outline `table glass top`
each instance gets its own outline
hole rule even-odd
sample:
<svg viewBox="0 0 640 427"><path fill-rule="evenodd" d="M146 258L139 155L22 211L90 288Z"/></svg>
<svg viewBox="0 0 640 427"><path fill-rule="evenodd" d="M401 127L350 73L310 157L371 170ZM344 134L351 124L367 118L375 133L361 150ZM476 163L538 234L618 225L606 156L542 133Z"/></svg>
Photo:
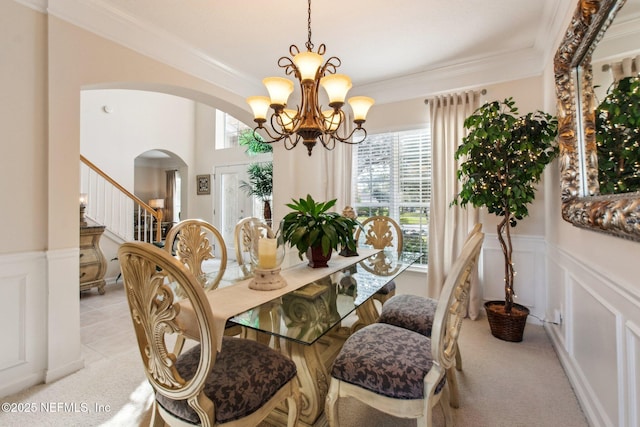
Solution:
<svg viewBox="0 0 640 427"><path fill-rule="evenodd" d="M231 318L233 322L258 331L306 344L311 344L346 318L384 286L395 278L421 257L419 253L398 253L394 251L381 251L367 258L333 272L298 289ZM253 276L250 266L240 266L233 264L228 266L218 288L226 287ZM295 252L287 255L282 270L307 261L301 261Z"/></svg>

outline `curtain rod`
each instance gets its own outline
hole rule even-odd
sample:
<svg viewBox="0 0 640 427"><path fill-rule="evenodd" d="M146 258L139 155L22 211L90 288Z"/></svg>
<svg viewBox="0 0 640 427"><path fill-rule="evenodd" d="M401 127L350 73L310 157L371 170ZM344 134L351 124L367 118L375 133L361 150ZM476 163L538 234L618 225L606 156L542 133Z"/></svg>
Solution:
<svg viewBox="0 0 640 427"><path fill-rule="evenodd" d="M487 93L487 89L484 89L484 88L480 90L480 95L486 95ZM429 102L429 98L426 98L424 101L425 104L428 104Z"/></svg>

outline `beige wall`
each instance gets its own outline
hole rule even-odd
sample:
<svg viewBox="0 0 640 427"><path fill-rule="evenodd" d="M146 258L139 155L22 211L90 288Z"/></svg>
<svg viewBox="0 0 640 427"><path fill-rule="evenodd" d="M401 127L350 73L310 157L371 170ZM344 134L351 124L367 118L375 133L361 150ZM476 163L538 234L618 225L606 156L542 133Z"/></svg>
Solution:
<svg viewBox="0 0 640 427"><path fill-rule="evenodd" d="M0 241L0 254L44 250L47 246L48 183L47 176L47 66L46 55L47 43L46 16L28 9L12 1L2 1L0 5L0 109L0 194L2 201L2 222L5 226Z"/></svg>

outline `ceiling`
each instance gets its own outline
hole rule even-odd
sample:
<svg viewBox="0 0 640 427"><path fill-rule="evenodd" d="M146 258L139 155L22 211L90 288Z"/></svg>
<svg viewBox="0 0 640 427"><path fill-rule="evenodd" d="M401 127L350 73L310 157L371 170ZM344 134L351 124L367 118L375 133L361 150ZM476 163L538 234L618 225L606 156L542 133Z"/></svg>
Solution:
<svg viewBox="0 0 640 427"><path fill-rule="evenodd" d="M368 95L383 103L431 95L448 89L475 86L540 74L555 52L558 33L567 25L566 18L575 8L577 0L347 0L314 0L312 4L312 42L316 48L324 42L327 50L325 57L336 56L343 62L338 71L350 75L354 84L350 95ZM307 38L307 2L303 0L40 0L17 0L23 2L45 2L48 13L216 84L242 97L267 93L260 81L265 76L285 76L277 64L278 58L288 55L290 45L294 44L304 51Z"/></svg>

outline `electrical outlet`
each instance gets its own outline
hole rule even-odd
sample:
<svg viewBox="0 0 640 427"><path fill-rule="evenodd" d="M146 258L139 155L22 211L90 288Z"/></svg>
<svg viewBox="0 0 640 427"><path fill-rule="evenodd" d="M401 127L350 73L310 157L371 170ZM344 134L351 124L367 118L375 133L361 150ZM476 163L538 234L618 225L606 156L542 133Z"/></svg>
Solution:
<svg viewBox="0 0 640 427"><path fill-rule="evenodd" d="M560 310L556 309L554 311L554 323L558 325L561 325L562 323L562 315Z"/></svg>

